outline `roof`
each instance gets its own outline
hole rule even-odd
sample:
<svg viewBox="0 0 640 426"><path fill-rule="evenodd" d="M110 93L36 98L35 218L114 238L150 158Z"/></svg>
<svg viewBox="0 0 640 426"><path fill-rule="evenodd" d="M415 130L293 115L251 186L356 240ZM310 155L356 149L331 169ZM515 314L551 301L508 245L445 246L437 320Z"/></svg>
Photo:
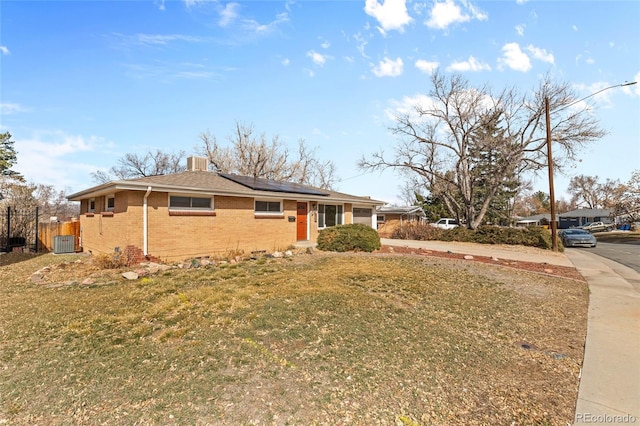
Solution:
<svg viewBox="0 0 640 426"><path fill-rule="evenodd" d="M178 192L188 194L222 195L267 198L283 198L285 194L292 194L296 200L312 200L320 202L326 201L373 205L383 205L383 201L375 200L365 196L356 196L335 191L322 189L307 185L234 175L222 175L216 172L208 171L186 171L178 173L137 178L133 179L114 181L100 185L69 195L67 199L71 201L78 201L89 198L106 195L125 190L134 191L147 191L150 187L153 192Z"/></svg>
<svg viewBox="0 0 640 426"><path fill-rule="evenodd" d="M593 209L581 208L574 210L558 215L561 217L606 217L610 216L612 209Z"/></svg>
<svg viewBox="0 0 640 426"><path fill-rule="evenodd" d="M418 206L401 206L388 205L376 207L377 213L384 214L417 214L421 216L426 216L422 208Z"/></svg>

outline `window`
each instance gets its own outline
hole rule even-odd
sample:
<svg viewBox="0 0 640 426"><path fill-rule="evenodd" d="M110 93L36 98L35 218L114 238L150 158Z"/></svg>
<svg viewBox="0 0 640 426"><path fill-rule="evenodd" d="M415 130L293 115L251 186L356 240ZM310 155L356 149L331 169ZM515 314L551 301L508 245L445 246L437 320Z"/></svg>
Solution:
<svg viewBox="0 0 640 426"><path fill-rule="evenodd" d="M91 198L88 203L88 212L95 212L95 199L93 198Z"/></svg>
<svg viewBox="0 0 640 426"><path fill-rule="evenodd" d="M385 216L383 215L377 215L377 222L385 222Z"/></svg>
<svg viewBox="0 0 640 426"><path fill-rule="evenodd" d="M266 214L278 214L282 213L281 205L281 201L263 201L255 200L255 213Z"/></svg>
<svg viewBox="0 0 640 426"><path fill-rule="evenodd" d="M343 206L339 205L319 204L318 207L318 227L321 228L339 225L342 225Z"/></svg>
<svg viewBox="0 0 640 426"><path fill-rule="evenodd" d="M185 209L208 210L212 210L212 197L200 197L178 196L170 196L169 205L169 209Z"/></svg>
<svg viewBox="0 0 640 426"><path fill-rule="evenodd" d="M106 197L106 206L105 210L108 211L113 211L115 207L115 196L113 195Z"/></svg>

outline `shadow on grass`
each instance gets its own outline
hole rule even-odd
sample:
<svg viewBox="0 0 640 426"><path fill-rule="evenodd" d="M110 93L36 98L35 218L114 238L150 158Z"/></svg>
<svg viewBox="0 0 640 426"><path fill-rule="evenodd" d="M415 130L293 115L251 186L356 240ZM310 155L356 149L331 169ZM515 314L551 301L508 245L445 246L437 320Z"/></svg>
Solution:
<svg viewBox="0 0 640 426"><path fill-rule="evenodd" d="M21 262L30 260L43 255L48 254L47 252L33 253L16 253L10 252L12 253L0 253L0 267L9 265Z"/></svg>

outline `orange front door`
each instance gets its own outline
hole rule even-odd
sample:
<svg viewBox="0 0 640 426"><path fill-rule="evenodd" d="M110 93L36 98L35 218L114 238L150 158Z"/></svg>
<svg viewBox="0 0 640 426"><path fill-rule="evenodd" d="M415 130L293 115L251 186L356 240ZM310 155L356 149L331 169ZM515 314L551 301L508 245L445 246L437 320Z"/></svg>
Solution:
<svg viewBox="0 0 640 426"><path fill-rule="evenodd" d="M308 239L307 233L308 217L308 207L306 202L297 202L297 216L296 220L297 224L297 240L299 241Z"/></svg>

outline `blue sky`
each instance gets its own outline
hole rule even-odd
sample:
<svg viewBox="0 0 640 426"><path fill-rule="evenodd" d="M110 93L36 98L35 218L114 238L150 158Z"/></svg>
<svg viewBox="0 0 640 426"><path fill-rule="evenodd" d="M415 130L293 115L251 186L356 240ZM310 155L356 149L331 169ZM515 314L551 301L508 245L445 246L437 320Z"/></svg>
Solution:
<svg viewBox="0 0 640 426"><path fill-rule="evenodd" d="M640 1L473 1L461 0L259 1L143 0L132 1L0 1L0 131L11 131L18 153L17 169L31 182L51 184L70 193L95 185L90 172L109 169L126 153L143 154L149 150L194 152L202 132L210 131L224 142L237 122L249 123L269 138L276 135L293 148L302 137L321 159L335 162L340 179L336 190L398 203L402 178L393 172L364 173L355 165L360 157L381 149L390 152L395 143L388 129L392 125L391 114L429 91L432 70L461 73L474 85L490 84L495 90L514 85L522 91L534 90L540 77L548 73L559 81L570 82L579 96L586 96L603 88L640 79ZM581 174L628 181L633 170L640 168L640 85L608 90L590 99L594 112L608 135L585 150L579 163L564 176L556 176L556 192L562 196L571 176ZM536 189L549 190L545 174L533 182Z"/></svg>

